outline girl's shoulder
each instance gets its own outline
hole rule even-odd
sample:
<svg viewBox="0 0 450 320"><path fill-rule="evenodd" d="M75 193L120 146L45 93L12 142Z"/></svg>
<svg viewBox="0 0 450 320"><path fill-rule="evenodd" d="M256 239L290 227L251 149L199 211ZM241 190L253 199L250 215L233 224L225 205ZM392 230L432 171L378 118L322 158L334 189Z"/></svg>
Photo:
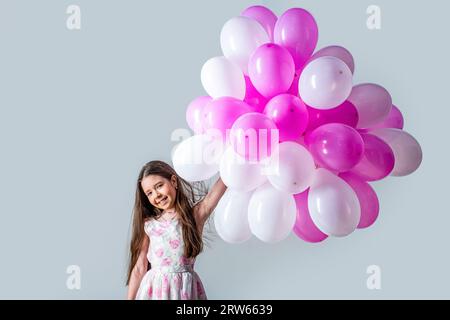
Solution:
<svg viewBox="0 0 450 320"><path fill-rule="evenodd" d="M144 220L144 226L147 226L152 223L155 219L155 217L146 217Z"/></svg>
<svg viewBox="0 0 450 320"><path fill-rule="evenodd" d="M154 222L154 217L148 217L144 219L144 226L143 228L145 233L150 237L151 231L154 227L153 220Z"/></svg>

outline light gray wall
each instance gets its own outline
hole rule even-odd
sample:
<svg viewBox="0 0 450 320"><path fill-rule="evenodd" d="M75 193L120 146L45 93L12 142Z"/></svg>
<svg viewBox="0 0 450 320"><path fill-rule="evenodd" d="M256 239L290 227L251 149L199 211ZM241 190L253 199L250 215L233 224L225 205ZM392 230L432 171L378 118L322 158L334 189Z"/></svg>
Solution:
<svg viewBox="0 0 450 320"><path fill-rule="evenodd" d="M316 17L320 30L319 48L333 43L343 45L353 53L356 61L355 83L374 82L386 86L405 115L406 129L422 144L424 159L421 168L409 177L387 179L374 184L381 203L380 217L374 226L343 239L330 239L318 245L304 243L293 235L280 243L268 245L254 239L242 245L227 245L211 231L213 239L204 253L197 260L197 267L210 299L347 298L367 299L418 298L450 298L450 265L448 232L450 221L448 189L449 129L448 81L450 48L445 32L450 6L447 1L328 0L304 1L231 1L219 0L173 1L1 0L0 5L0 137L1 144L0 199L0 298L47 299L123 299L127 293L124 285L130 221L137 174L143 163L155 159L170 161L170 151L175 144L169 137L175 128L186 128L185 109L190 100L204 93L200 81L200 69L208 58L221 54L219 36L222 25L249 5L258 3L267 5L278 15L294 5L306 8ZM366 8L372 4L380 5L382 12L382 30L372 31L366 27ZM81 30L69 31L66 27L66 8L71 3L81 7ZM382 270L382 290L368 290L366 267L377 264ZM66 286L68 265L78 265L81 269L81 290L69 290Z"/></svg>

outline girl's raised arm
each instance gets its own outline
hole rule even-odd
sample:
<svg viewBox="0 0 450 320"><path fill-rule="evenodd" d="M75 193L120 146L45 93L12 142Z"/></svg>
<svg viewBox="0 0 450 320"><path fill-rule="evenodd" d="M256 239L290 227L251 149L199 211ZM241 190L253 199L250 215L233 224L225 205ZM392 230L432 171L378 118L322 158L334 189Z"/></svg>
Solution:
<svg viewBox="0 0 450 320"><path fill-rule="evenodd" d="M227 187L223 182L221 178L219 178L212 187L211 189L205 197L199 204L199 209L197 213L201 222L204 223L208 218L213 211L224 194L227 188Z"/></svg>
<svg viewBox="0 0 450 320"><path fill-rule="evenodd" d="M150 245L150 241L148 236L146 235L144 238L141 248L139 256L130 276L129 285L127 296L127 300L134 300L135 298L141 282L148 269L148 263L147 255Z"/></svg>

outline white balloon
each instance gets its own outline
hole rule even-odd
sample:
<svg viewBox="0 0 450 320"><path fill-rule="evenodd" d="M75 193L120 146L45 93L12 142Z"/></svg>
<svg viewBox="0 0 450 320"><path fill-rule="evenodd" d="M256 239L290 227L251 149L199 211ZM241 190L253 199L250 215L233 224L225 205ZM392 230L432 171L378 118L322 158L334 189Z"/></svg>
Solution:
<svg viewBox="0 0 450 320"><path fill-rule="evenodd" d="M220 158L221 158L224 150L222 142L207 135L201 134L203 135L195 135L183 141L178 145L176 147L173 153L172 160L175 171L184 179L190 181L199 181L209 179L217 173L219 169Z"/></svg>
<svg viewBox="0 0 450 320"><path fill-rule="evenodd" d="M250 18L242 16L235 17L227 21L224 25L221 31L220 38L221 46L224 56L238 65L244 74L248 75L248 62L250 57L257 48L263 44L270 42L269 36L259 22Z"/></svg>
<svg viewBox="0 0 450 320"><path fill-rule="evenodd" d="M220 57L215 57L208 60L203 66L201 72L201 82L206 92L213 98L217 98L227 96L236 98L240 100L244 100L246 89L245 78L238 66L226 58L222 56Z"/></svg>
<svg viewBox="0 0 450 320"><path fill-rule="evenodd" d="M241 243L246 241L251 238L252 235L248 223L248 207L252 192L244 192L238 191L228 188L220 200L216 207L214 215L214 220L216 231L223 240L230 243Z"/></svg>
<svg viewBox="0 0 450 320"><path fill-rule="evenodd" d="M304 69L300 75L299 84L299 92L300 96L305 103L310 106L317 109L330 109L338 106L344 102L351 94L353 82L353 76L351 71L347 65L341 60L335 57L329 56L324 56L311 61Z"/></svg>
<svg viewBox="0 0 450 320"><path fill-rule="evenodd" d="M391 148L394 154L395 162L394 167L391 173L392 176L405 176L412 173L418 169L422 161L422 153L421 146L414 137L405 131L393 128L381 128L371 131L369 133L377 136L387 143Z"/></svg>
<svg viewBox="0 0 450 320"><path fill-rule="evenodd" d="M273 186L280 191L289 193L290 194L297 194L303 192L311 185L316 167L312 156L306 148L299 144L291 141L287 141L280 144L277 149L272 155L268 167L268 179Z"/></svg>
<svg viewBox="0 0 450 320"><path fill-rule="evenodd" d="M246 192L253 190L264 183L268 179L263 173L263 168L259 163L253 162L249 162L235 152L232 146L228 146L225 150L220 163L220 175L225 185L231 188Z"/></svg>
<svg viewBox="0 0 450 320"><path fill-rule="evenodd" d="M360 206L358 198L353 189L342 179L325 169L319 167L316 171L313 183L308 194L308 207L312 220L319 230L328 235L338 237L343 237L348 235L356 229L360 220Z"/></svg>
<svg viewBox="0 0 450 320"><path fill-rule="evenodd" d="M251 232L262 241L272 243L280 241L287 237L295 224L296 216L296 204L293 196L277 190L268 182L259 187L253 192L248 208L248 219Z"/></svg>

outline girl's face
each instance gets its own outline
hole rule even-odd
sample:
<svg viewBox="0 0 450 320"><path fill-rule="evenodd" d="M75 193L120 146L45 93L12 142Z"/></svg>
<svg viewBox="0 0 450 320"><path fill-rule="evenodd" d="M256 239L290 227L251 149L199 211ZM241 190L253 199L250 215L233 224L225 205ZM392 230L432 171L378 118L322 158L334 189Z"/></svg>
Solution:
<svg viewBox="0 0 450 320"><path fill-rule="evenodd" d="M142 179L141 183L142 189L145 194L150 202L153 206L160 209L164 211L169 209L173 209L175 205L176 195L176 189L177 185L175 176L172 176L170 181L167 179L158 175L150 175Z"/></svg>

